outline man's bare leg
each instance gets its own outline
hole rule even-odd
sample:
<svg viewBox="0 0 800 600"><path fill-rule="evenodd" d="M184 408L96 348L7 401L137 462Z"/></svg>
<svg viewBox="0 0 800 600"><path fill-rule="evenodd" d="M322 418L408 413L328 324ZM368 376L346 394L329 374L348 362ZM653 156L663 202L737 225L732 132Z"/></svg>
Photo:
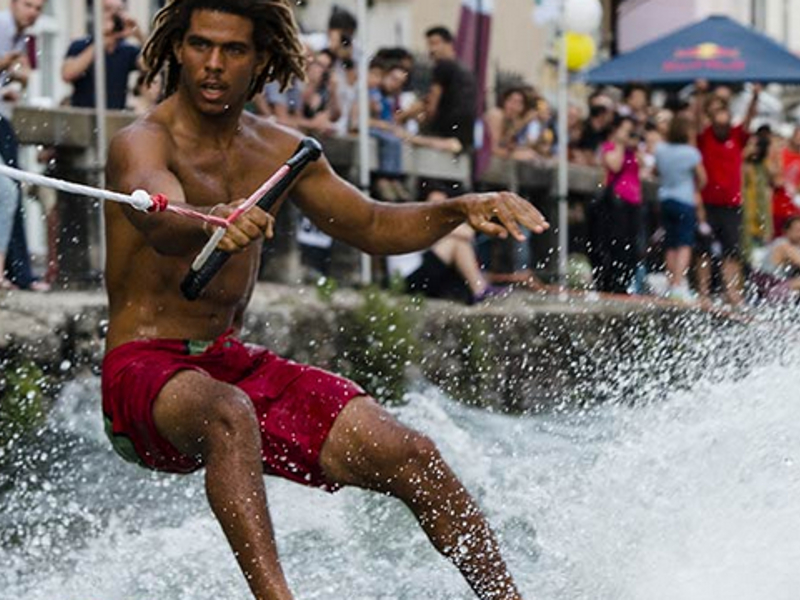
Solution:
<svg viewBox="0 0 800 600"><path fill-rule="evenodd" d="M696 269L698 293L703 300L710 300L710 294L712 271L712 258L707 254L703 254L698 257Z"/></svg>
<svg viewBox="0 0 800 600"><path fill-rule="evenodd" d="M446 464L431 440L399 423L372 399L361 396L350 402L338 417L323 447L320 462L329 480L345 485L351 485L390 494L402 500L411 510L437 550L452 561L478 596L485 600L517 600L521 598L502 558L494 535L477 505Z"/></svg>
<svg viewBox="0 0 800 600"><path fill-rule="evenodd" d="M461 274L473 295L481 295L486 289L488 284L481 270L471 243L452 237L446 237L433 246L433 251L444 264L454 267Z"/></svg>
<svg viewBox="0 0 800 600"><path fill-rule="evenodd" d="M738 306L743 303L741 288L743 282L742 267L739 261L734 258L725 258L723 262L722 269L723 282L727 300L733 306Z"/></svg>
<svg viewBox="0 0 800 600"><path fill-rule="evenodd" d="M292 597L280 565L268 508L261 461L261 437L257 418L249 398L238 388L216 381L196 371L183 371L170 380L159 395L153 409L155 423L159 432L179 450L189 456L201 456L206 466L205 481L208 501L224 532L253 593L257 600L288 600Z"/></svg>

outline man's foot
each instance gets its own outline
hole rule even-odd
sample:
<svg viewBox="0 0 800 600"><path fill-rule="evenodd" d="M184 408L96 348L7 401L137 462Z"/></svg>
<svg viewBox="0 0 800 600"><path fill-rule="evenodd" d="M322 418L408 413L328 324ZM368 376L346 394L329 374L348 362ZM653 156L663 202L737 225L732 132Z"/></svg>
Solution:
<svg viewBox="0 0 800 600"><path fill-rule="evenodd" d="M697 296L686 286L676 286L670 288L667 294L668 299L683 303L692 304L697 302Z"/></svg>
<svg viewBox="0 0 800 600"><path fill-rule="evenodd" d="M508 288L492 285L488 285L483 291L473 296L472 304L478 304L489 300L493 298L504 296L508 293Z"/></svg>
<svg viewBox="0 0 800 600"><path fill-rule="evenodd" d="M45 281L37 280L31 283L27 290L33 292L42 293L51 291L51 285Z"/></svg>
<svg viewBox="0 0 800 600"><path fill-rule="evenodd" d="M394 180L390 183L392 183L396 197L402 202L410 202L414 199L411 193L400 180Z"/></svg>
<svg viewBox="0 0 800 600"><path fill-rule="evenodd" d="M9 280L5 278L0 278L0 291L13 291L19 288Z"/></svg>
<svg viewBox="0 0 800 600"><path fill-rule="evenodd" d="M375 191L380 199L389 202L397 202L399 198L396 192L395 187L388 179L383 178L377 180L375 183Z"/></svg>

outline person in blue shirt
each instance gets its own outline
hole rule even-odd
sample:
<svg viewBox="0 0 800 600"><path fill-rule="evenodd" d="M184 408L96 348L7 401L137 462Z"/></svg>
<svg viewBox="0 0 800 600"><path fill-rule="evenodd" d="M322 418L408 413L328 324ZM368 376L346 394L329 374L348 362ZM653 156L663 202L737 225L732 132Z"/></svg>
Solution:
<svg viewBox="0 0 800 600"><path fill-rule="evenodd" d="M144 35L137 23L126 11L123 0L103 0L104 22L104 34L103 45L106 56L106 81L107 109L125 110L127 100L129 76L131 72L138 70L141 46L126 41L131 37L136 38L140 43L144 43ZM96 107L94 65L96 46L93 36L87 36L73 41L70 45L62 69L62 78L73 85L71 106L92 108Z"/></svg>
<svg viewBox="0 0 800 600"><path fill-rule="evenodd" d="M690 143L696 132L690 118L679 114L672 119L666 143L658 144L655 151L656 166L661 182L658 194L661 205L662 224L665 230L666 263L670 282L670 297L682 301L693 299L686 282L686 276L692 257L692 248L695 243L695 233L699 225L706 230L704 207L698 200L699 193L706 184L707 178L699 150Z"/></svg>

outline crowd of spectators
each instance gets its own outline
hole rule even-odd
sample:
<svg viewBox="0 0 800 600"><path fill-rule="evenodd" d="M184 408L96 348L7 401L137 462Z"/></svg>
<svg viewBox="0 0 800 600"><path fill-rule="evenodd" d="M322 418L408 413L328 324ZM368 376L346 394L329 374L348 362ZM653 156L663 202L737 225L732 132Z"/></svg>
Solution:
<svg viewBox="0 0 800 600"><path fill-rule="evenodd" d="M558 140L555 114L545 95L519 79L498 86L486 114L476 115L480 95L473 72L458 61L452 32L441 26L425 31L428 57L416 57L404 47L382 47L370 58L368 75L369 101L366 123L378 149L378 164L373 166L370 192L379 199L405 203L448 192L446 185L411 190L403 164L404 146L423 146L458 155L475 154L551 167L559 144L567 143L570 163L595 167L604 173L596 196L579 200L583 210L569 213L585 224L585 242L569 249L586 255L591 265L593 290L617 294L659 293L685 303L718 295L734 306L742 303L748 281L754 294L768 298L799 287L793 278L800 270L798 238L800 203L800 129L786 139L765 125L750 133L761 87L752 85L750 106L741 123L734 122L731 105L736 89L697 82L691 95L663 96L655 103L646 84L629 84L624 90L598 89L589 92L585 105L574 103L568 108L568 140ZM306 37L307 68L305 81L295 80L288 90L270 82L248 107L254 113L315 136L346 136L356 134L359 126L357 21L349 11L335 8L325 35ZM423 275L451 268L463 279L458 296L470 301L484 299L494 283L521 283L541 289L531 270L530 244L510 249L502 267L492 264L498 250L458 232L422 258ZM147 32L127 13L124 0L103 0L108 108L145 113L159 100L160 83L146 85L139 71L141 46ZM25 52L25 31L34 23L46 0L11 0L10 10L0 13L0 66L3 100L0 109L18 98L31 67ZM0 209L0 286L44 290L49 284L33 277L25 243L18 187L15 194L2 193ZM98 46L90 35L70 43L61 72L73 90L66 104L90 108L96 104L93 66ZM296 230L305 263L312 273L328 274L333 241L302 217ZM5 110L0 121L0 153L7 164L16 164L16 141ZM659 188L654 201L648 201L647 186ZM412 277L408 289L418 289L422 285ZM467 245L475 256L465 260Z"/></svg>
<svg viewBox="0 0 800 600"><path fill-rule="evenodd" d="M616 101L609 90L597 90L589 97L587 117L573 125L569 151L572 162L601 167L605 172L602 190L588 204L588 254L591 260L594 286L598 291L616 293L659 293L681 302L708 301L716 297L734 307L748 299L786 297L785 290L794 288L800 265L792 224L800 213L800 203L794 187L798 173L797 151L800 138L797 128L789 137L764 122L753 131L762 86L748 85L738 92L749 96L749 104L738 122L731 107L737 91L724 84L712 88L706 81L696 81L691 94L667 97L662 106L651 101L647 86L636 84L628 86ZM657 189L656 201L647 205L644 190L648 184Z"/></svg>

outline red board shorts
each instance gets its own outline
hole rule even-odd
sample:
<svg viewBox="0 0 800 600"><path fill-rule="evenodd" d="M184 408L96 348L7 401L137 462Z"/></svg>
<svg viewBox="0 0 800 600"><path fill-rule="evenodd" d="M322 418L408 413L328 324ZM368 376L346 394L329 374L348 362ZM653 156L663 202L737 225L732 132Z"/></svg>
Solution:
<svg viewBox="0 0 800 600"><path fill-rule="evenodd" d="M129 342L110 351L104 358L102 372L103 409L106 431L116 451L125 459L151 469L175 473L189 473L203 467L202 459L184 455L158 433L152 416L152 406L160 391L175 374L184 370L193 370L238 387L250 397L259 420L262 437L262 461L264 472L304 484L334 491L336 486L327 482L319 464L320 451L338 415L350 400L366 393L357 384L323 370L284 359L261 347L245 344L227 334L212 342L199 342L187 340L153 340Z"/></svg>

